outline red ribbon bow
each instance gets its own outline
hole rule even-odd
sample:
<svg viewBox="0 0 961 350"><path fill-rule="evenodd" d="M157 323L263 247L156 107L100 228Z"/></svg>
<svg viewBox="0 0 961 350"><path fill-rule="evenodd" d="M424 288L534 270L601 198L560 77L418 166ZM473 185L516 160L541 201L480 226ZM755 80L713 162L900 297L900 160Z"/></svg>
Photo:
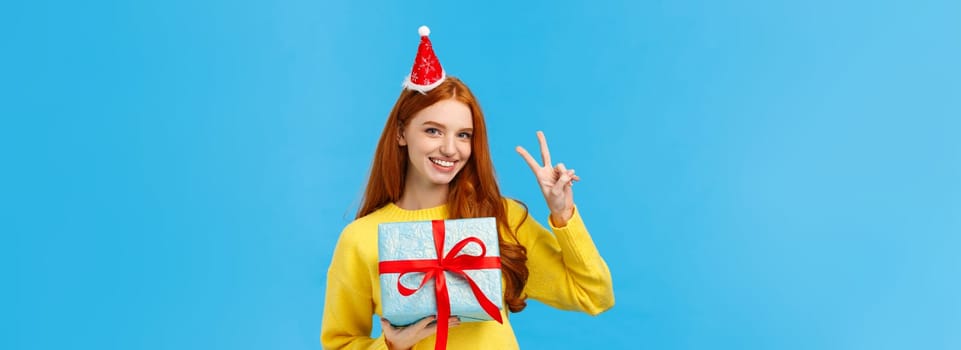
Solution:
<svg viewBox="0 0 961 350"><path fill-rule="evenodd" d="M435 292L438 310L437 317L437 334L435 346L435 350L446 350L448 331L448 319L450 315L450 301L446 282L445 271L461 276L467 280L475 297L485 312L498 322L503 324L500 311L483 293L471 277L463 270L494 268L500 268L500 261L498 257L487 257L485 244L477 237L469 237L459 241L444 257L443 253L445 229L444 220L433 220L432 225L434 242L437 255L437 259L385 261L379 263L379 273L399 273L397 287L400 294L404 296L410 296L419 290L431 279L435 279ZM414 289L407 288L401 282L401 278L407 274L417 272L424 273L424 277L418 287ZM465 255L458 255L465 246L470 243L475 243L481 246L481 256Z"/></svg>

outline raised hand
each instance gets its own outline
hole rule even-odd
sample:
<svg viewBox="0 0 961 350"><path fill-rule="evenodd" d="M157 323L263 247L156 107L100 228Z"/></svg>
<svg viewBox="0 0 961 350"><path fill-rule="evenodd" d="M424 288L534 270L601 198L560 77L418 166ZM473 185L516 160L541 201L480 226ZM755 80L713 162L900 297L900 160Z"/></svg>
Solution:
<svg viewBox="0 0 961 350"><path fill-rule="evenodd" d="M516 146L516 151L523 157L533 172L539 185L543 195L551 212L551 220L556 227L563 227L572 216L574 208L572 186L574 181L580 181L579 177L575 174L573 169L567 170L563 163L558 163L556 166L552 165L549 149L543 132L538 131L537 136L539 140L543 165L539 164L530 154L527 150L520 146Z"/></svg>

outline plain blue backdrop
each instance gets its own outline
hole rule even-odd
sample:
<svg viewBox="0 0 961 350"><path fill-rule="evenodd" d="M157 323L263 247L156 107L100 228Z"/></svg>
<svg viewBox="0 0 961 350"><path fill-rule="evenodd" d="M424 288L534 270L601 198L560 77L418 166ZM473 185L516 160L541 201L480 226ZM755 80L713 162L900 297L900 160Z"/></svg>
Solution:
<svg viewBox="0 0 961 350"><path fill-rule="evenodd" d="M555 310L536 302L511 319L524 349L634 348L655 349L960 349L961 339L961 2L944 0L844 1L491 1L472 4L448 2L332 2L300 1L11 1L0 5L0 100L0 229L2 233L3 349L317 349L327 266L338 234L355 214L377 137L416 53L418 25L428 24L440 62L474 89L488 117L493 156L504 194L524 200L542 224L548 213L529 169L512 149L519 144L536 151L535 130L545 130L555 159L573 167L584 180L575 187L575 199L613 273L617 305L598 317Z"/></svg>

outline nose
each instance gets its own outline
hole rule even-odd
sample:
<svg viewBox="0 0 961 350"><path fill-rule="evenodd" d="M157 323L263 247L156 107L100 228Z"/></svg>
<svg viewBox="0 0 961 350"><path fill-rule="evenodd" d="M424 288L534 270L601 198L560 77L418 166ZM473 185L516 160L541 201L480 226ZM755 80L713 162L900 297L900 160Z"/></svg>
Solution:
<svg viewBox="0 0 961 350"><path fill-rule="evenodd" d="M440 148L441 154L446 157L453 157L456 153L456 146L455 141L456 143L455 137L452 135L445 136Z"/></svg>

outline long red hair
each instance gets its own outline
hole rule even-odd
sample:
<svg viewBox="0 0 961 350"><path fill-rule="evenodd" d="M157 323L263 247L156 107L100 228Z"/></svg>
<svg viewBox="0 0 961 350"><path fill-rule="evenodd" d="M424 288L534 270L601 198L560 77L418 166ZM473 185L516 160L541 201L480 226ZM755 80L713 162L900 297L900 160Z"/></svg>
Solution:
<svg viewBox="0 0 961 350"><path fill-rule="evenodd" d="M508 225L507 209L498 187L490 154L484 117L479 104L467 86L456 77L448 76L443 83L426 93L409 90L402 91L389 116L378 143L364 196L356 218L361 218L390 203L397 202L403 193L409 159L406 149L398 144L399 135L416 113L442 100L453 99L465 104L471 109L473 124L472 153L467 163L451 182L447 202L450 219L477 217L494 217L498 223L500 256L505 282L505 299L510 312L519 312L526 307L526 297L523 292L528 276L526 249L517 242L515 230ZM517 227L528 218L526 214Z"/></svg>

